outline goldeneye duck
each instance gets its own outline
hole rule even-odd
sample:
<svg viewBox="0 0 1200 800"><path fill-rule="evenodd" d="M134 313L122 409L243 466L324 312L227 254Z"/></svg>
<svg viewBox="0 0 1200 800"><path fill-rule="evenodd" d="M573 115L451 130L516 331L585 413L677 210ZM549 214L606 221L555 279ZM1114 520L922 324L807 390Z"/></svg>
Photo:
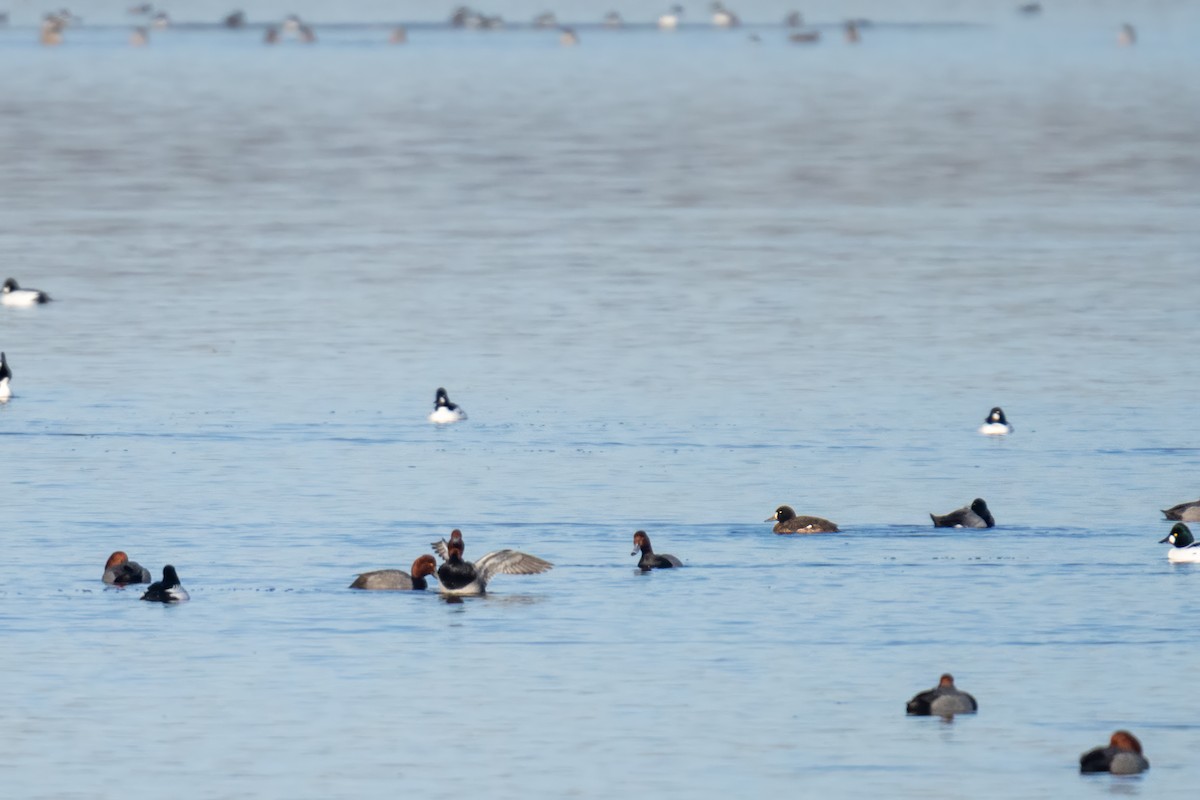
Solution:
<svg viewBox="0 0 1200 800"><path fill-rule="evenodd" d="M512 550L501 550L488 553L473 563L463 560L464 543L460 529L454 529L449 541L442 540L433 544L434 549L446 561L437 570L441 593L453 596L483 594L490 579L497 574L538 574L551 569L553 564L535 556Z"/></svg>
<svg viewBox="0 0 1200 800"><path fill-rule="evenodd" d="M110 555L106 563L102 579L104 583L121 587L131 584L150 583L152 578L150 572L136 562L130 561L126 553L122 551L116 551Z"/></svg>
<svg viewBox="0 0 1200 800"><path fill-rule="evenodd" d="M1178 504L1162 511L1166 519L1170 520L1194 522L1200 521L1200 500Z"/></svg>
<svg viewBox="0 0 1200 800"><path fill-rule="evenodd" d="M735 27L741 24L737 15L725 8L720 1L711 3L711 8L713 12L712 19L713 24L718 27Z"/></svg>
<svg viewBox="0 0 1200 800"><path fill-rule="evenodd" d="M929 514L935 527L960 528L974 528L978 529L994 527L995 521L983 498L976 498L971 504L943 515Z"/></svg>
<svg viewBox="0 0 1200 800"><path fill-rule="evenodd" d="M955 686L952 675L948 673L941 676L936 688L916 694L906 705L907 715L950 717L957 714L975 713L978 708L976 700L969 694L960 690Z"/></svg>
<svg viewBox="0 0 1200 800"><path fill-rule="evenodd" d="M21 289L16 280L10 277L6 279L0 291L0 304L16 307L27 307L48 302L51 298L44 292L33 289Z"/></svg>
<svg viewBox="0 0 1200 800"><path fill-rule="evenodd" d="M803 534L827 532L839 532L836 524L826 519L814 516L798 516L790 506L784 505L777 508L773 516L766 519L765 522L777 521L772 530L777 534Z"/></svg>
<svg viewBox="0 0 1200 800"><path fill-rule="evenodd" d="M180 584L180 580L173 565L166 565L163 569L163 576L162 580L151 584L141 598L142 600L169 604L183 602L189 600L189 595Z"/></svg>
<svg viewBox="0 0 1200 800"><path fill-rule="evenodd" d="M5 402L12 397L12 393L10 383L12 373L7 363L5 354L0 351L0 402Z"/></svg>
<svg viewBox="0 0 1200 800"><path fill-rule="evenodd" d="M363 573L357 576L349 588L368 590L396 590L400 591L417 590L424 590L428 588L425 577L435 575L437 564L433 556L425 554L413 561L411 575L401 570L387 569Z"/></svg>
<svg viewBox="0 0 1200 800"><path fill-rule="evenodd" d="M642 571L648 571L653 569L674 568L683 566L681 561L673 555L665 554L656 554L653 550L649 537L645 532L638 530L633 537L634 549L630 555L637 555L640 551L641 555L638 565Z"/></svg>
<svg viewBox="0 0 1200 800"><path fill-rule="evenodd" d="M1188 526L1180 522L1174 525L1167 536L1158 543L1169 543L1173 545L1168 554L1168 560L1174 562L1200 562L1200 546L1195 543L1193 536Z"/></svg>
<svg viewBox="0 0 1200 800"><path fill-rule="evenodd" d="M1080 773L1096 773L1105 772L1124 775L1138 774L1149 768L1149 762L1142 754L1141 744L1133 734L1124 730L1118 730L1111 735L1109 746L1095 748L1083 754L1080 758Z"/></svg>
<svg viewBox="0 0 1200 800"><path fill-rule="evenodd" d="M466 420L468 416L460 407L449 400L446 390L439 387L436 393L434 410L428 416L429 421L439 424L443 424Z"/></svg>
<svg viewBox="0 0 1200 800"><path fill-rule="evenodd" d="M673 5L668 11L659 16L657 23L659 28L664 29L674 29L679 26L684 10L682 6L678 5Z"/></svg>
<svg viewBox="0 0 1200 800"><path fill-rule="evenodd" d="M1003 411L1000 407L994 407L978 430L980 434L989 435L1006 435L1012 432L1013 428L1007 421Z"/></svg>

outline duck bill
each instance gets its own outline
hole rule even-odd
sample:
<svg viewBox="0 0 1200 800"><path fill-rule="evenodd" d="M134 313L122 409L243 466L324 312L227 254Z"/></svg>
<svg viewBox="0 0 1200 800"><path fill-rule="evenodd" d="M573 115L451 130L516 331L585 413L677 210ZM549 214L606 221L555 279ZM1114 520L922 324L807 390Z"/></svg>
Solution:
<svg viewBox="0 0 1200 800"><path fill-rule="evenodd" d="M772 522L776 521L777 517L773 515L773 516L767 518L762 522Z"/></svg>
<svg viewBox="0 0 1200 800"><path fill-rule="evenodd" d="M1170 538L1170 534L1168 536L1161 540L1159 540L1159 543L1165 543L1169 542Z"/></svg>
<svg viewBox="0 0 1200 800"><path fill-rule="evenodd" d="M635 548L631 553L630 555L632 556L634 555L638 555L640 551L640 548Z"/></svg>

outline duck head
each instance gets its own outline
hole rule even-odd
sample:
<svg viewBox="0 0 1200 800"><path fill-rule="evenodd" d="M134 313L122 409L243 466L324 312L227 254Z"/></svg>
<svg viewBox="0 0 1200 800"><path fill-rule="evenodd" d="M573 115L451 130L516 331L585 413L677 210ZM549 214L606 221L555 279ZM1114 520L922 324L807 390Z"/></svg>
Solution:
<svg viewBox="0 0 1200 800"><path fill-rule="evenodd" d="M994 519L985 501L981 498L975 498L970 505L971 510L985 521L989 527L994 527Z"/></svg>
<svg viewBox="0 0 1200 800"><path fill-rule="evenodd" d="M986 420L987 423L992 423L1007 424L1006 418L1003 411L1000 407L993 407L991 410Z"/></svg>
<svg viewBox="0 0 1200 800"><path fill-rule="evenodd" d="M1110 742L1110 746L1118 749L1130 751L1142 754L1142 747L1139 740L1130 732L1123 730L1118 730L1111 735Z"/></svg>
<svg viewBox="0 0 1200 800"><path fill-rule="evenodd" d="M168 588L180 586L181 583L175 568L171 565L166 565L163 570L163 582Z"/></svg>
<svg viewBox="0 0 1200 800"><path fill-rule="evenodd" d="M797 517L795 512L790 506L784 505L779 507L778 507L773 516L766 519L765 522L769 522L773 521L784 522Z"/></svg>
<svg viewBox="0 0 1200 800"><path fill-rule="evenodd" d="M425 555L418 557L413 563L411 569L411 577L414 579L435 575L436 574L437 564L435 558L431 555Z"/></svg>
<svg viewBox="0 0 1200 800"><path fill-rule="evenodd" d="M630 555L636 555L640 552L644 552L650 549L650 541L647 535L644 531L636 531L633 537L634 548Z"/></svg>
<svg viewBox="0 0 1200 800"><path fill-rule="evenodd" d="M1194 543L1193 535L1187 525L1183 523L1176 523L1167 536L1158 543L1170 543L1176 547L1186 547Z"/></svg>
<svg viewBox="0 0 1200 800"><path fill-rule="evenodd" d="M128 562L128 557L126 553L122 551L116 551L110 555L105 565L105 572Z"/></svg>
<svg viewBox="0 0 1200 800"><path fill-rule="evenodd" d="M952 674L946 673L939 678L938 688L954 688L954 680Z"/></svg>

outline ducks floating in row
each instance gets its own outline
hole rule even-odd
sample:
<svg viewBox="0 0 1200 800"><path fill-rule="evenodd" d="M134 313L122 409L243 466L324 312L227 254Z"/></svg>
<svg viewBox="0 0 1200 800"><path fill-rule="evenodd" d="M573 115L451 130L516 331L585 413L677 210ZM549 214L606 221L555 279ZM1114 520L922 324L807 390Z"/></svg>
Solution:
<svg viewBox="0 0 1200 800"><path fill-rule="evenodd" d="M150 583L140 600L170 604L183 602L189 600L189 595L182 586L175 567L167 564L163 569L163 577L161 581L151 583L151 573L135 561L130 561L126 553L122 551L112 553L106 563L102 578L104 583L121 588L130 585Z"/></svg>

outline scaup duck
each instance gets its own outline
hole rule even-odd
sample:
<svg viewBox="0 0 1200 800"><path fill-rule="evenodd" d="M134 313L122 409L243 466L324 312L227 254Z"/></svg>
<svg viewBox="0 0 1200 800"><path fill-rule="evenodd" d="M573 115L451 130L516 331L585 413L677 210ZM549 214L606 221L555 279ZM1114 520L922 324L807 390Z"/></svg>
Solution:
<svg viewBox="0 0 1200 800"><path fill-rule="evenodd" d="M941 676L936 688L916 694L907 704L906 711L907 715L948 717L958 714L974 713L979 709L976 700L969 694L960 690L955 686L952 675L948 673Z"/></svg>
<svg viewBox="0 0 1200 800"><path fill-rule="evenodd" d="M711 4L711 9L713 13L712 20L714 26L727 28L740 26L740 20L737 15L725 8L722 2L717 1Z"/></svg>
<svg viewBox="0 0 1200 800"><path fill-rule="evenodd" d="M1200 546L1195 543L1192 533L1186 524L1178 521L1172 528L1168 535L1158 543L1169 543L1173 545L1168 554L1168 560L1174 562L1200 562Z"/></svg>
<svg viewBox="0 0 1200 800"><path fill-rule="evenodd" d="M33 289L21 289L16 280L10 277L6 279L0 291L0 304L16 307L24 307L47 303L51 299L47 293Z"/></svg>
<svg viewBox="0 0 1200 800"><path fill-rule="evenodd" d="M189 600L189 595L180 584L179 578L175 569L172 565L166 565L163 569L163 576L162 580L151 584L142 596L141 600L170 604L183 602Z"/></svg>
<svg viewBox="0 0 1200 800"><path fill-rule="evenodd" d="M943 515L930 514L934 527L959 528L991 528L995 526L995 521L983 498L976 498L971 504Z"/></svg>
<svg viewBox="0 0 1200 800"><path fill-rule="evenodd" d="M0 351L0 401L6 401L11 398L12 394L10 383L12 373L7 363L5 354Z"/></svg>
<svg viewBox="0 0 1200 800"><path fill-rule="evenodd" d="M461 531L455 528L451 534L449 542L443 540L433 543L434 550L446 561L437 570L441 593L448 595L472 595L485 593L487 584L495 574L538 574L551 569L553 565L549 562L528 554L512 550L501 550L487 553L474 563L463 560L464 544Z"/></svg>
<svg viewBox="0 0 1200 800"><path fill-rule="evenodd" d="M439 387L436 392L434 409L428 416L429 421L438 424L445 424L465 420L467 416L464 410L449 400L447 392L444 388Z"/></svg>
<svg viewBox="0 0 1200 800"><path fill-rule="evenodd" d="M1189 521L1193 522L1200 521L1200 500L1178 504L1162 511L1166 519L1180 521Z"/></svg>
<svg viewBox="0 0 1200 800"><path fill-rule="evenodd" d="M637 555L640 551L641 555L638 565L642 571L648 571L652 569L657 569L682 567L682 562L673 555L665 554L656 554L653 550L649 537L645 532L638 530L633 537L634 549L630 555Z"/></svg>
<svg viewBox="0 0 1200 800"><path fill-rule="evenodd" d="M836 524L826 519L814 516L798 516L791 506L784 505L777 508L773 516L766 519L765 522L777 521L772 530L776 534L803 534L827 532L839 532Z"/></svg>
<svg viewBox="0 0 1200 800"><path fill-rule="evenodd" d="M657 23L660 29L675 29L679 26L684 10L682 6L678 5L674 5L667 11L659 16Z"/></svg>
<svg viewBox="0 0 1200 800"><path fill-rule="evenodd" d="M1013 428L1007 421L1003 410L999 407L993 407L984 422L977 431L981 434L988 435L1006 435L1012 432Z"/></svg>
<svg viewBox="0 0 1200 800"><path fill-rule="evenodd" d="M401 570L387 569L363 573L358 575L349 588L368 590L395 590L399 591L424 590L428 588L425 577L435 575L437 564L433 556L427 554L419 557L413 562L411 575Z"/></svg>
<svg viewBox="0 0 1200 800"><path fill-rule="evenodd" d="M1108 773L1126 775L1138 774L1149 768L1149 763L1142 753L1142 747L1138 739L1130 732L1123 730L1118 730L1111 735L1109 746L1095 748L1081 755L1080 760L1080 773Z"/></svg>
<svg viewBox="0 0 1200 800"><path fill-rule="evenodd" d="M104 583L121 587L131 584L150 583L152 579L150 572L139 564L129 560L127 554L122 551L116 551L109 556L102 577Z"/></svg>

